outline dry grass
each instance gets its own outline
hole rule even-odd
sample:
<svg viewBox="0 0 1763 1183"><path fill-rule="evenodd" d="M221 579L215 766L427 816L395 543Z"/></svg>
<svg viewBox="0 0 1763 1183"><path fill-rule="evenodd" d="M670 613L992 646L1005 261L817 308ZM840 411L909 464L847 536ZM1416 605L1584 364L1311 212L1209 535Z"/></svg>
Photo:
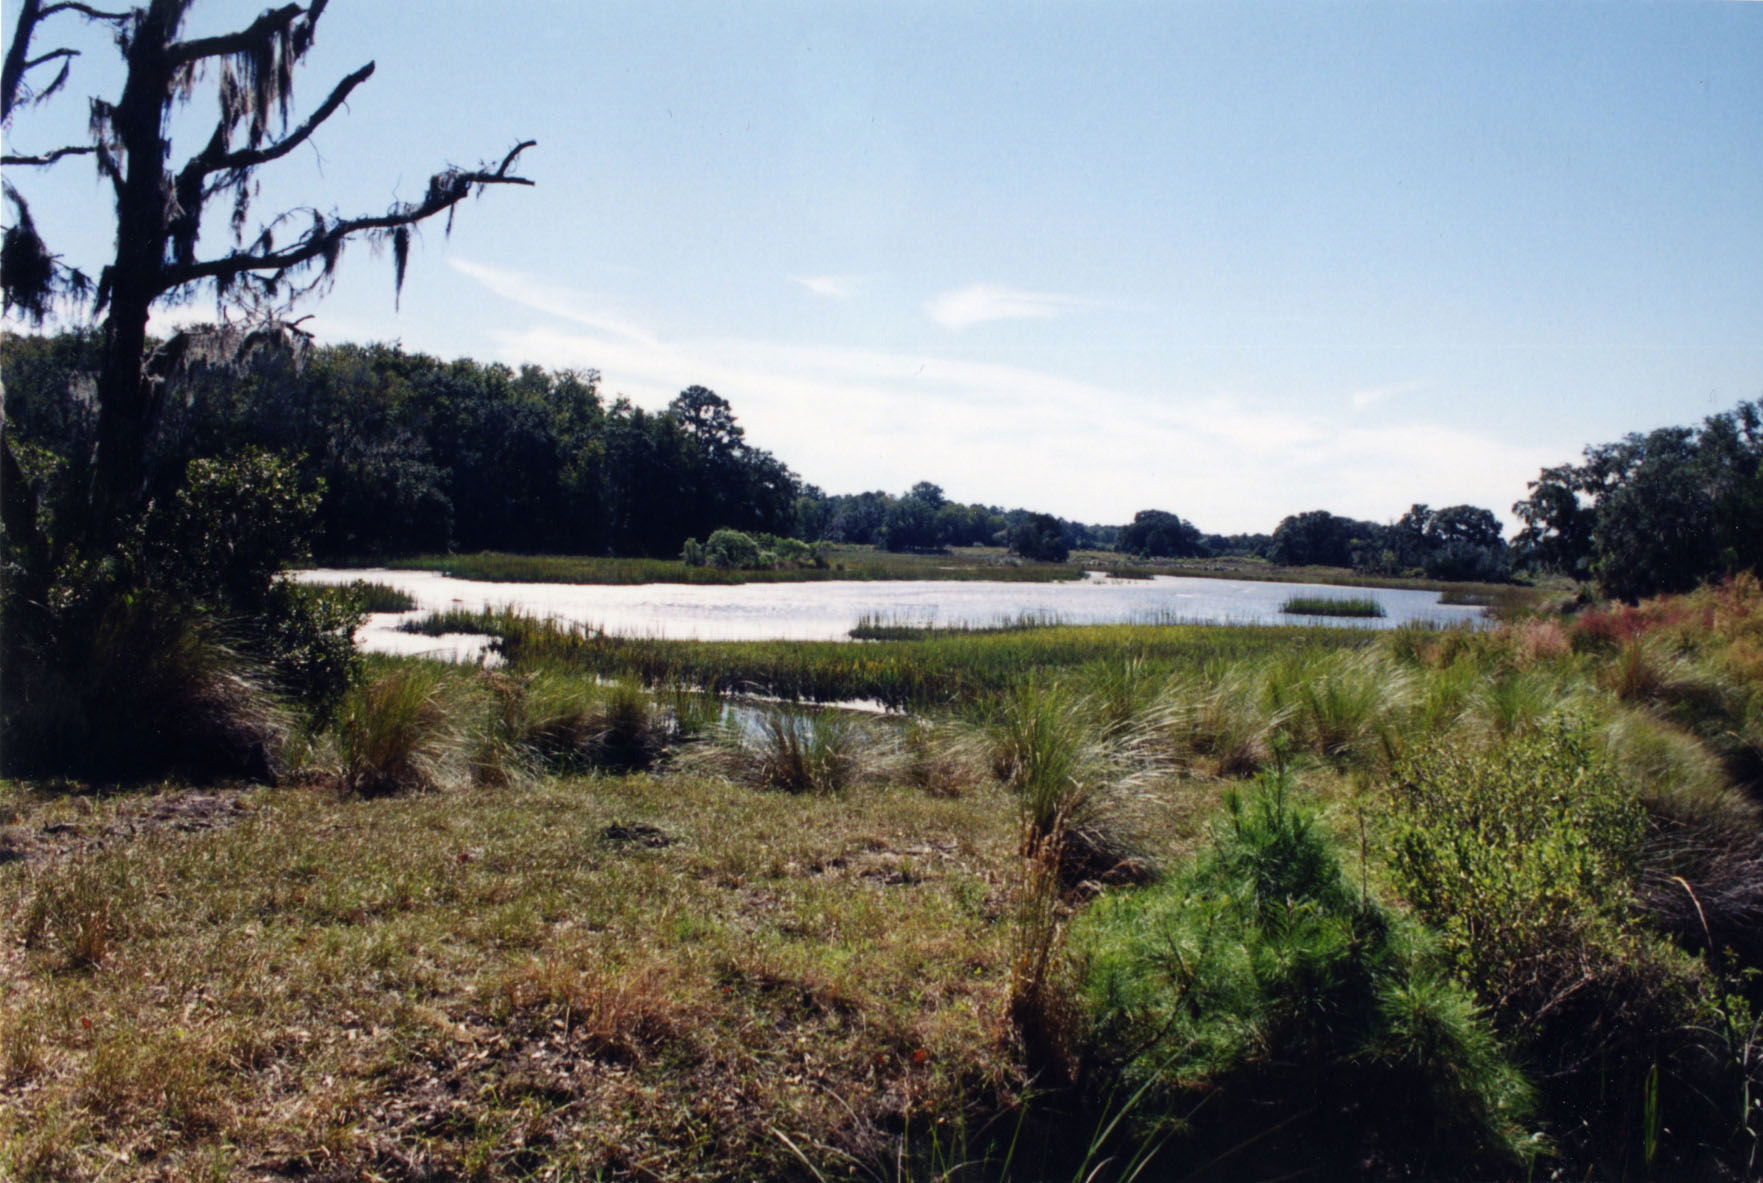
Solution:
<svg viewBox="0 0 1763 1183"><path fill-rule="evenodd" d="M515 784L490 791L358 799L297 790L258 790L235 825L196 834L157 832L81 854L0 865L0 909L6 936L0 974L0 1177L201 1179L312 1172L334 1176L614 1174L674 1178L777 1173L795 1159L774 1128L829 1169L846 1155L881 1164L912 1122L953 1131L976 1105L1014 1088L1003 1026L1010 957L1006 900L1015 857L1014 811L988 788L940 799L912 789L848 790L836 798L760 794L704 778L632 776ZM61 799L14 795L11 814L26 827L64 807Z"/></svg>

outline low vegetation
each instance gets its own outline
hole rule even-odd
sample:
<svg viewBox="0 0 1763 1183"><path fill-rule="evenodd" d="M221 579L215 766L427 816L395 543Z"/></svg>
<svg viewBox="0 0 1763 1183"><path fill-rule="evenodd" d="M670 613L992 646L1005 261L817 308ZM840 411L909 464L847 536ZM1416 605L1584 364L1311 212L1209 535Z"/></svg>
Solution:
<svg viewBox="0 0 1763 1183"><path fill-rule="evenodd" d="M1280 608L1283 613L1298 615L1347 617L1354 618L1381 618L1387 615L1381 603L1370 597L1293 596L1285 600Z"/></svg>
<svg viewBox="0 0 1763 1183"><path fill-rule="evenodd" d="M683 651L640 686L631 652L594 670L595 639L523 623L503 669L482 671L376 658L330 722L294 745L284 787L96 795L76 785L10 782L0 789L6 990L0 1003L0 1169L20 1178L332 1173L720 1177L745 1174L951 1178L1267 1177L1307 1169L1373 1178L1746 1178L1755 1170L1763 1121L1762 847L1756 801L1763 761L1763 588L1746 579L1637 607L1514 620L1489 630L1020 629L841 646L844 652L985 676L943 686L945 708L909 719L725 703L698 693ZM708 646L727 683L763 684L778 668L774 646Z"/></svg>

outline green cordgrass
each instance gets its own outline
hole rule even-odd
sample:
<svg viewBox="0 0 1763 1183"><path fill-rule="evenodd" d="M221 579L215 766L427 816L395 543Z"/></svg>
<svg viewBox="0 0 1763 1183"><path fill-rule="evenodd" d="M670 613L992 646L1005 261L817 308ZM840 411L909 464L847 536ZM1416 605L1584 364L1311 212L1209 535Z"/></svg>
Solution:
<svg viewBox="0 0 1763 1183"><path fill-rule="evenodd" d="M837 641L704 642L611 636L582 626L564 626L517 613L456 611L432 615L409 626L415 631L476 633L497 636L504 656L518 666L556 665L605 677L634 677L650 687L686 687L721 693L753 693L806 702L876 701L891 709L939 707L973 701L1017 685L1038 672L1076 670L1136 655L1147 665L1147 675L1276 653L1297 654L1363 646L1372 640L1364 631L1304 625L1252 629L1199 625L1110 625L913 633L903 640L859 644Z"/></svg>
<svg viewBox="0 0 1763 1183"><path fill-rule="evenodd" d="M1294 596L1289 598L1282 604L1281 611L1287 614L1352 618L1381 618L1387 615L1382 605L1374 599L1362 597Z"/></svg>
<svg viewBox="0 0 1763 1183"><path fill-rule="evenodd" d="M414 598L407 592L380 582L364 580L356 580L345 589L355 600L360 610L370 613L399 613L413 610L417 606Z"/></svg>

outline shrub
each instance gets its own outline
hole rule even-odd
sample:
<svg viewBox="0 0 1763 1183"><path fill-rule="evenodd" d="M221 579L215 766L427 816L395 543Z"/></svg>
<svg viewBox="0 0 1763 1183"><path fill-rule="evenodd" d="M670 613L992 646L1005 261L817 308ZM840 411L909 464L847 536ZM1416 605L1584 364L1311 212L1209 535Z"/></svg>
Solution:
<svg viewBox="0 0 1763 1183"><path fill-rule="evenodd" d="M1647 828L1645 810L1583 724L1559 720L1490 752L1433 748L1399 763L1391 863L1396 885L1439 935L1440 955L1489 1007L1496 1024L1534 1067L1551 1123L1570 1159L1622 1174L1670 1162L1682 1167L1730 1137L1732 1115L1743 1111L1743 1084L1719 1050L1724 1006L1701 968L1646 929L1635 906Z"/></svg>
<svg viewBox="0 0 1763 1183"><path fill-rule="evenodd" d="M710 535L704 545L704 560L708 565L721 569L751 569L759 566L760 550L757 544L748 534L732 529L719 529Z"/></svg>
<svg viewBox="0 0 1763 1183"><path fill-rule="evenodd" d="M1140 1099L1129 1123L1140 1141L1171 1130L1191 1138L1190 1150L1233 1177L1268 1177L1298 1167L1330 1178L1402 1173L1423 1177L1480 1176L1521 1161L1529 1151L1520 1126L1529 1093L1465 991L1430 970L1418 934L1345 877L1333 846L1312 814L1294 805L1286 773L1266 773L1246 800L1234 792L1209 848L1159 886L1106 897L1075 923L1071 942L1085 966L1084 995L1105 1074L1118 1073ZM1183 1114L1204 1106L1206 1121L1183 1130Z"/></svg>

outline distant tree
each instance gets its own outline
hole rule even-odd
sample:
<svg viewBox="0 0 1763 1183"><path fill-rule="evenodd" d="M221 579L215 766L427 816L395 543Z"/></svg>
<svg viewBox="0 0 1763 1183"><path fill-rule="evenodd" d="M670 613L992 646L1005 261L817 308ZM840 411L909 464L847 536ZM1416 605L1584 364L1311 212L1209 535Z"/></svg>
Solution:
<svg viewBox="0 0 1763 1183"><path fill-rule="evenodd" d="M930 500L909 494L893 502L887 509L880 532L880 539L886 549L894 552L936 549L940 544L937 530L938 522L938 506Z"/></svg>
<svg viewBox="0 0 1763 1183"><path fill-rule="evenodd" d="M1689 588L1720 574L1763 567L1763 456L1763 403L1752 402L1706 419L1699 428L1668 427L1585 450L1584 463L1546 469L1530 484L1531 496L1514 505L1514 512L1526 525L1517 538L1521 557L1539 567L1595 579L1603 594L1630 600Z"/></svg>
<svg viewBox="0 0 1763 1183"><path fill-rule="evenodd" d="M1061 523L1056 517L1042 513L1033 513L1009 529L1008 546L1011 552L1033 561L1061 563L1069 557L1069 549Z"/></svg>
<svg viewBox="0 0 1763 1183"><path fill-rule="evenodd" d="M1355 520L1319 510L1289 516L1281 521L1272 536L1268 557L1276 563L1293 566L1311 565L1349 567L1353 565L1355 550L1377 545L1383 529L1374 523Z"/></svg>
<svg viewBox="0 0 1763 1183"><path fill-rule="evenodd" d="M1115 547L1121 552L1148 557L1188 557L1204 553L1204 544L1199 529L1173 513L1157 510L1143 510L1136 513L1133 522L1120 530Z"/></svg>
<svg viewBox="0 0 1763 1183"><path fill-rule="evenodd" d="M833 509L825 537L832 541L859 545L876 543L893 500L888 494L877 490L858 494L838 496L832 499Z"/></svg>
<svg viewBox="0 0 1763 1183"><path fill-rule="evenodd" d="M946 497L941 487L929 481L920 481L912 486L906 496L925 503L935 510L939 510L946 504Z"/></svg>

